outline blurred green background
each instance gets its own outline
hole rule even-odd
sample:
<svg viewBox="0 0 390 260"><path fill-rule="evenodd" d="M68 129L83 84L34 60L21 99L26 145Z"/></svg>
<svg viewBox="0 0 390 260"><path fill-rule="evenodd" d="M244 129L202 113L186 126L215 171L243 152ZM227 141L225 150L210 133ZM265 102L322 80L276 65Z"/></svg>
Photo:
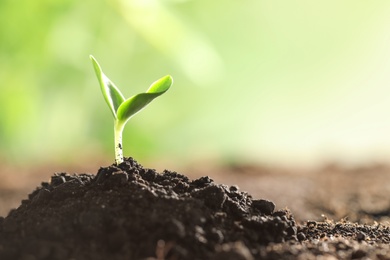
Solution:
<svg viewBox="0 0 390 260"><path fill-rule="evenodd" d="M2 0L0 6L0 158L3 163L20 164L88 161L94 158L105 158L113 162L113 118L103 99L89 57L90 53L95 56L105 72L127 97L146 90L153 81L169 73L176 80L172 88L129 122L124 133L124 154L144 162L157 160L181 164L198 160L249 161L263 163L290 164L309 164L331 160L353 162L384 160L390 157L390 39L390 1L283 1L277 0L269 1L249 0L245 1L155 0L54 0L20 1Z"/></svg>

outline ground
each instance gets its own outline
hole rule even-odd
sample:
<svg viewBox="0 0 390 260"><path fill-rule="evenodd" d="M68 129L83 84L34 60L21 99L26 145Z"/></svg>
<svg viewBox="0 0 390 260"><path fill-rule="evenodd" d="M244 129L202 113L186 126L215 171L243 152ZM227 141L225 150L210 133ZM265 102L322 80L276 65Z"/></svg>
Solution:
<svg viewBox="0 0 390 260"><path fill-rule="evenodd" d="M97 173L72 175L67 173L55 174L35 190L30 187L33 178L48 178L38 174L22 185L5 178L0 190L1 198L1 212L5 218L0 218L0 259L92 259L182 259L320 259L390 259L389 186L390 169L382 165L354 168L341 167L334 164L316 170L282 169L252 165L234 165L214 167L195 167L187 170L186 175L172 171L157 172L143 167L133 160L129 159L119 167L113 166L100 168ZM7 214L9 209L18 207Z"/></svg>

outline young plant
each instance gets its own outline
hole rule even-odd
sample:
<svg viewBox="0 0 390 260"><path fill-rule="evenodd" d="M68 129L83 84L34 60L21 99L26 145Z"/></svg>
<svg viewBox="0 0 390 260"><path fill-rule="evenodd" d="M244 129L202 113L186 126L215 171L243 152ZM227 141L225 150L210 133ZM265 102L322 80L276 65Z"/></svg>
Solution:
<svg viewBox="0 0 390 260"><path fill-rule="evenodd" d="M152 83L148 90L144 93L137 94L127 99L125 99L123 95L110 79L104 74L100 66L94 57L91 54L90 58L93 64L101 89L103 96L109 107L114 117L114 130L115 152L115 160L116 164L120 164L123 160L122 135L124 127L130 118L146 106L154 99L167 91L173 83L172 76L168 75Z"/></svg>

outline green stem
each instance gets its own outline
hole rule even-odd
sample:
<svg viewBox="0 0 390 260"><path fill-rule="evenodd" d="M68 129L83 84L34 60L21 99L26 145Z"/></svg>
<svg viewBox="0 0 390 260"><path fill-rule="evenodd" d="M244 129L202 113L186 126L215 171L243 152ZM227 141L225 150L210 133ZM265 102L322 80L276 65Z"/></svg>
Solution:
<svg viewBox="0 0 390 260"><path fill-rule="evenodd" d="M124 124L121 124L116 121L115 122L114 131L115 141L114 139L115 147L115 161L117 165L118 165L123 162L123 156L122 137L122 133L124 128Z"/></svg>

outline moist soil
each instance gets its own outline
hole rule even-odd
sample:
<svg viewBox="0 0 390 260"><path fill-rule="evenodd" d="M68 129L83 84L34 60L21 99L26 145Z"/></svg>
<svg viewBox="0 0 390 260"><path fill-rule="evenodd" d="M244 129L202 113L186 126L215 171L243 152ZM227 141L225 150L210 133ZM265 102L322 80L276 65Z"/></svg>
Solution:
<svg viewBox="0 0 390 260"><path fill-rule="evenodd" d="M346 259L390 259L390 226L385 223L360 224L355 222L329 220L297 222L294 218L294 213L286 209L277 209L272 201L253 197L248 193L240 191L238 187L218 184L207 176L192 180L185 176L176 172L166 170L161 173L143 167L130 157L121 164L100 168L96 175L88 174L72 174L62 173L53 175L50 182L44 182L24 200L18 208L13 210L4 218L0 217L0 259L20 259L24 260L45 259L190 259Z"/></svg>

